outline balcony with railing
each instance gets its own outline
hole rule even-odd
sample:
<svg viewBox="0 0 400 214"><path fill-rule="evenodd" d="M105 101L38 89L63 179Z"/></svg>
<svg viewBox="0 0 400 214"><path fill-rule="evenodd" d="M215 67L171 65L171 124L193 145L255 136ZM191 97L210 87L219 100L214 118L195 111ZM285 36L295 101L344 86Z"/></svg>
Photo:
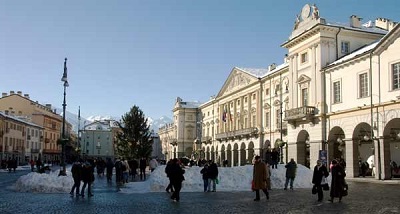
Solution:
<svg viewBox="0 0 400 214"><path fill-rule="evenodd" d="M210 136L204 136L206 137L202 137L201 141L203 142L201 143L205 143L205 144L213 142L212 141L212 137Z"/></svg>
<svg viewBox="0 0 400 214"><path fill-rule="evenodd" d="M177 144L177 139L175 138L171 138L173 139L169 139L169 141L168 141L171 145L176 146Z"/></svg>
<svg viewBox="0 0 400 214"><path fill-rule="evenodd" d="M39 153L41 151L38 149L31 149L31 153Z"/></svg>
<svg viewBox="0 0 400 214"><path fill-rule="evenodd" d="M254 136L258 134L258 130L256 127L252 127L250 128L242 129L234 131L225 132L217 134L216 135L216 140L221 141L223 140L236 139L236 138L241 139L239 138Z"/></svg>
<svg viewBox="0 0 400 214"><path fill-rule="evenodd" d="M288 130L287 129L288 122L287 121L283 121L282 124L282 129L281 126L280 122L277 123L275 127L276 127L275 130L275 131L280 132L281 128L284 132L284 130Z"/></svg>
<svg viewBox="0 0 400 214"><path fill-rule="evenodd" d="M313 118L317 111L316 107L310 106L305 106L301 107L287 110L285 112L285 116L284 120L290 122L288 123L292 123L296 121L300 121L309 120Z"/></svg>

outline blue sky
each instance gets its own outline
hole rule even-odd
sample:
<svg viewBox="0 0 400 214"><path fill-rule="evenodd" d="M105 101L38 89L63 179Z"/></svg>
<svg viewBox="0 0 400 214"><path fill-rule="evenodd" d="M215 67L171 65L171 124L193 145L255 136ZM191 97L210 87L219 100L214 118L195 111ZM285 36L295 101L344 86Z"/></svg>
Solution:
<svg viewBox="0 0 400 214"><path fill-rule="evenodd" d="M400 21L398 9L400 5L398 0L387 1L325 0L311 2L299 0L259 1L227 0L204 0L200 1L186 0L100 1L96 0L42 1L0 1L0 72L3 76L0 80L0 92L19 91L30 94L31 99L43 104L50 103L54 106L62 107L63 86L61 80L64 58L68 57L68 78L70 86L67 90L67 110L76 114L80 105L82 116L107 115L119 117L130 110L130 106L137 105L142 109L147 117L158 118L164 115L171 118L173 105L177 95L186 101L207 101L210 96L217 94L234 66L262 68L274 63L281 64L287 51L280 46L290 35L296 15L306 3L317 4L321 16L329 21L348 23L350 16L354 14L363 18L363 22L381 17L388 18L394 21Z"/></svg>

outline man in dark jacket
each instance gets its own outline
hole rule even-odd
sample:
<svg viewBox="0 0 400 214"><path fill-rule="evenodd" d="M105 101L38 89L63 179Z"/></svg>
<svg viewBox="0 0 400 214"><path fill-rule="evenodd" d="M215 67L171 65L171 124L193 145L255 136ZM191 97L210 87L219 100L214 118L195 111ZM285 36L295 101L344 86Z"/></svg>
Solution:
<svg viewBox="0 0 400 214"><path fill-rule="evenodd" d="M209 177L208 184L208 192L210 192L211 188L211 183L212 185L212 192L216 192L216 182L218 175L218 167L216 163L214 161L210 160L210 165L208 169L208 179Z"/></svg>
<svg viewBox="0 0 400 214"><path fill-rule="evenodd" d="M106 166L106 170L107 182L110 183L112 182L112 176L114 165L113 160L112 162L111 158L107 158Z"/></svg>
<svg viewBox="0 0 400 214"><path fill-rule="evenodd" d="M171 171L171 166L173 163L173 161L174 160L170 159L167 164L165 168L165 172L167 176L169 179L169 183L166 189L167 190L165 191L169 193L171 189L171 192L174 192L171 176L170 177Z"/></svg>
<svg viewBox="0 0 400 214"><path fill-rule="evenodd" d="M83 166L82 169L82 180L84 183L84 184L81 190L81 196L84 197L84 192L87 185L88 187L88 197L94 196L93 195L91 191L91 184L93 183L94 179L94 172L93 165L88 161L86 161Z"/></svg>
<svg viewBox="0 0 400 214"><path fill-rule="evenodd" d="M293 183L296 175L297 165L293 158L292 158L289 163L285 165L286 171L286 180L284 190L287 190L287 187L290 180L290 189L293 190Z"/></svg>
<svg viewBox="0 0 400 214"><path fill-rule="evenodd" d="M323 199L323 193L321 183L323 178L324 178L328 177L329 173L327 170L326 166L322 164L323 163L319 160L318 159L317 164L314 168L312 182L317 190L318 196L318 202L321 202Z"/></svg>
<svg viewBox="0 0 400 214"><path fill-rule="evenodd" d="M146 158L142 157L140 160L139 165L140 163L140 180L146 180L146 173L145 171L147 164Z"/></svg>
<svg viewBox="0 0 400 214"><path fill-rule="evenodd" d="M177 158L173 159L173 160L169 170L170 170L170 175L169 175L173 185L175 191L173 193L171 197L171 199L177 202L179 202L180 198L179 194L181 189L184 178L183 174L185 173L185 170L182 169Z"/></svg>
<svg viewBox="0 0 400 214"><path fill-rule="evenodd" d="M80 184L82 177L82 165L81 160L77 160L79 161L74 162L72 166L71 171L74 182L74 184L70 192L71 196L75 195L74 194L74 190L76 190L76 197L80 197L79 196L80 191L79 193Z"/></svg>

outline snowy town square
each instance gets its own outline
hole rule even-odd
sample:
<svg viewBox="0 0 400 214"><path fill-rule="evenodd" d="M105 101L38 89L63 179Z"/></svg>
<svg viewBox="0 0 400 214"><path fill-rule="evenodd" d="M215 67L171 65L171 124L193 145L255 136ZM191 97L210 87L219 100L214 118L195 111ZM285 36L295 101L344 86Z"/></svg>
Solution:
<svg viewBox="0 0 400 214"><path fill-rule="evenodd" d="M185 180L183 182L180 202L175 202L170 199L170 195L165 190L168 182L164 172L165 166L158 166L154 172L147 171L148 175L146 181L141 181L137 178L133 181L125 184L118 188L115 184L115 173L111 184L107 183L107 178L96 176L92 189L93 197L71 197L69 192L74 182L67 166L67 176L57 176L57 166L53 167L54 171L41 174L30 171L29 167L19 167L16 171L11 173L1 170L0 177L0 213L4 214L27 213L192 213L321 213L400 213L398 182L391 181L391 183L379 181L371 182L369 178L347 181L349 187L348 194L339 204L337 200L333 203L329 202L329 191L324 191L324 198L322 202L317 202L317 196L311 193L311 182L312 170L299 165L298 168L293 190L284 190L284 165L278 165L278 169L271 169L271 182L270 199L268 200L262 195L260 201L253 201L255 194L251 190L252 165L239 167L219 167L219 183L216 187L216 192L203 192L200 173L201 167L186 167Z"/></svg>

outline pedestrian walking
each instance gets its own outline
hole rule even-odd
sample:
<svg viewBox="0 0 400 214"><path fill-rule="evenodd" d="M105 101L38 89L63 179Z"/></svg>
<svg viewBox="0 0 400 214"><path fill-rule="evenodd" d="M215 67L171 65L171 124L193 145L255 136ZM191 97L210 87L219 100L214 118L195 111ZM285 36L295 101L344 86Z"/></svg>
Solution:
<svg viewBox="0 0 400 214"><path fill-rule="evenodd" d="M169 191L174 192L172 181L171 172L171 165L173 164L173 160L171 158L167 163L165 168L165 172L169 180L169 183L166 189L166 192L168 193L171 192Z"/></svg>
<svg viewBox="0 0 400 214"><path fill-rule="evenodd" d="M122 163L120 159L118 158L117 158L114 165L115 165L116 177L116 184L119 185L122 183L123 178L123 174Z"/></svg>
<svg viewBox="0 0 400 214"><path fill-rule="evenodd" d="M216 192L216 187L218 175L218 167L216 163L213 161L211 160L209 161L210 165L207 172L208 174L208 192L210 192L211 191L211 187L212 185L212 192Z"/></svg>
<svg viewBox="0 0 400 214"><path fill-rule="evenodd" d="M266 196L267 200L269 200L269 195L267 183L267 179L269 178L269 173L270 175L269 169L264 162L261 161L261 157L257 155L255 158L253 169L253 181L252 181L254 184L253 189L256 193L256 197L253 201L260 201L260 189L263 191Z"/></svg>
<svg viewBox="0 0 400 214"><path fill-rule="evenodd" d="M285 165L286 171L286 178L284 190L287 190L287 188L290 180L290 189L293 190L293 183L296 176L297 166L297 165L293 158L292 157L289 163Z"/></svg>
<svg viewBox="0 0 400 214"><path fill-rule="evenodd" d="M123 158L122 165L123 181L124 183L128 183L129 177L129 172L130 170L129 165L126 159L125 161Z"/></svg>
<svg viewBox="0 0 400 214"><path fill-rule="evenodd" d="M106 170L107 182L110 183L112 182L112 176L113 172L114 164L111 159L112 158L107 158L106 166Z"/></svg>
<svg viewBox="0 0 400 214"><path fill-rule="evenodd" d="M35 162L32 158L30 161L31 171L32 173L34 170Z"/></svg>
<svg viewBox="0 0 400 214"><path fill-rule="evenodd" d="M137 160L134 159L129 161L128 162L130 169L131 180L134 181L136 178L138 165L139 165Z"/></svg>
<svg viewBox="0 0 400 214"><path fill-rule="evenodd" d="M140 174L140 180L146 180L146 172L145 172L147 164L146 158L142 157L139 162Z"/></svg>
<svg viewBox="0 0 400 214"><path fill-rule="evenodd" d="M72 188L70 192L70 195L72 196L74 195L74 191L75 189L76 197L79 197L80 193L80 191L79 190L82 177L82 160L77 160L79 161L74 162L71 169L72 176L74 181L74 186L73 184Z"/></svg>
<svg viewBox="0 0 400 214"><path fill-rule="evenodd" d="M318 196L318 202L321 202L323 199L323 190L321 185L322 181L325 177L325 180L329 175L329 173L326 166L322 164L322 161L318 159L317 164L314 168L312 182L314 185L313 189L314 188L316 188Z"/></svg>
<svg viewBox="0 0 400 214"><path fill-rule="evenodd" d="M208 173L208 164L205 164L203 168L200 172L202 175L204 190L204 192L207 192L208 188L208 182L209 178Z"/></svg>
<svg viewBox="0 0 400 214"><path fill-rule="evenodd" d="M93 183L95 179L94 176L94 172L93 165L88 161L86 161L83 166L82 169L82 176L83 186L81 190L81 196L84 197L84 194L86 186L87 186L88 190L88 197L92 197L93 196L91 188L91 184Z"/></svg>
<svg viewBox="0 0 400 214"><path fill-rule="evenodd" d="M277 169L277 165L279 161L279 152L275 149L277 148L274 148L271 153L271 161L272 169L275 169L273 168Z"/></svg>
<svg viewBox="0 0 400 214"><path fill-rule="evenodd" d="M175 158L172 163L170 167L170 176L174 189L174 191L171 197L171 199L177 202L181 201L180 200L180 193L182 185L183 180L185 180L184 176L183 175L185 172L186 171L182 169L179 162L177 158Z"/></svg>
<svg viewBox="0 0 400 214"><path fill-rule="evenodd" d="M332 160L332 169L331 173L332 177L331 184L330 195L331 199L329 201L333 203L335 197L339 198L339 202L341 202L343 196L343 192L345 187L345 179L344 179L346 175L344 170L342 166L335 160Z"/></svg>

